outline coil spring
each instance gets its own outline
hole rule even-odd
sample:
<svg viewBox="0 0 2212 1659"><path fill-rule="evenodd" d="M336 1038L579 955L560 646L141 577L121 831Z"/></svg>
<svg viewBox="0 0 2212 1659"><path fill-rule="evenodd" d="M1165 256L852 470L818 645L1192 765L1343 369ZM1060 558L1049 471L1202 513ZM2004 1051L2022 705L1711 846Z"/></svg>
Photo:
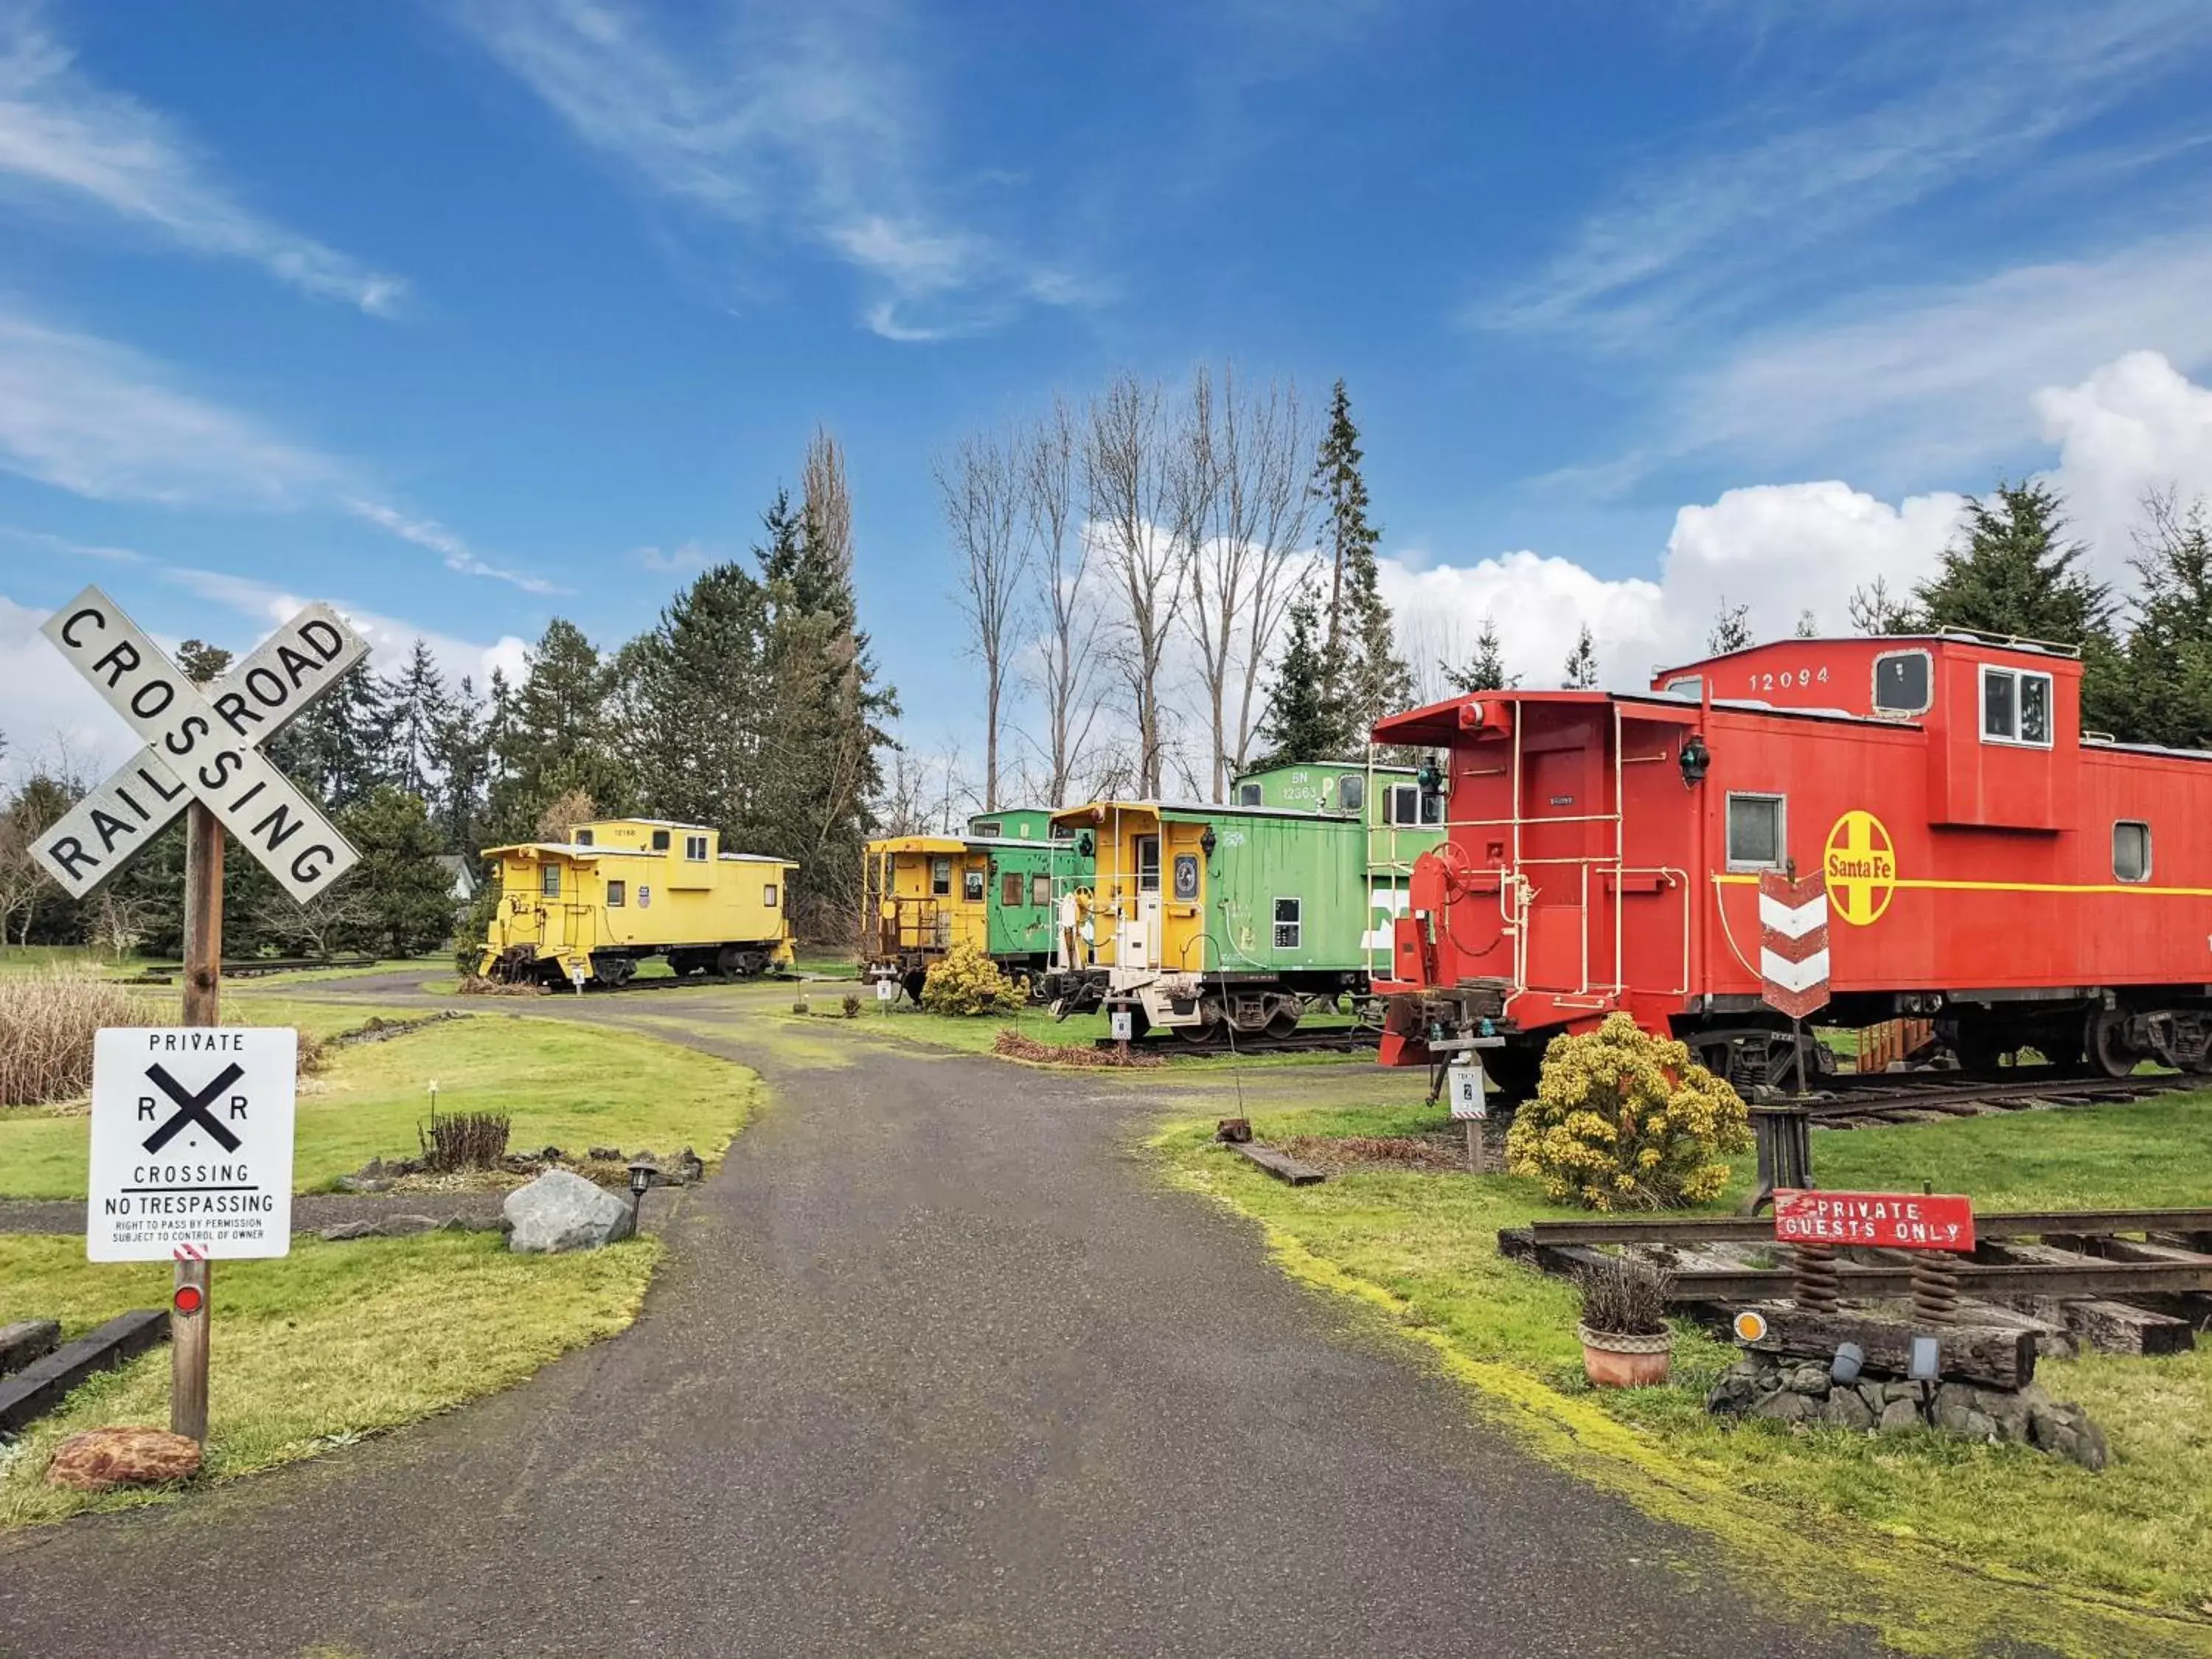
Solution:
<svg viewBox="0 0 2212 1659"><path fill-rule="evenodd" d="M1959 1280L1955 1266L1948 1255L1940 1254L1915 1258L1911 1269L1911 1306L1915 1322L1936 1327L1955 1324L1960 1296Z"/></svg>
<svg viewBox="0 0 2212 1659"><path fill-rule="evenodd" d="M1838 1310L1840 1297L1840 1278L1832 1246L1800 1242L1793 1245L1796 1299L1799 1306L1809 1311L1832 1313Z"/></svg>

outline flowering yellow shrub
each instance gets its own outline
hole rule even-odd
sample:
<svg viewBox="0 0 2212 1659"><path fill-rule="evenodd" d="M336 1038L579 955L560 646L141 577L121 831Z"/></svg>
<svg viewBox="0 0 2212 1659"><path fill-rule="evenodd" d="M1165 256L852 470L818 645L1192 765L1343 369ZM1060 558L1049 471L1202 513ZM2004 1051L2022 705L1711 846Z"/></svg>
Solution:
<svg viewBox="0 0 2212 1659"><path fill-rule="evenodd" d="M927 969L921 1000L925 1011L958 1017L1012 1012L1019 1006L1024 994L1021 983L1005 975L979 945L965 941L954 944Z"/></svg>
<svg viewBox="0 0 2212 1659"><path fill-rule="evenodd" d="M1507 1136L1508 1172L1540 1177L1552 1198L1602 1211L1677 1207L1709 1200L1723 1189L1729 1172L1722 1155L1747 1150L1752 1144L1747 1107L1730 1085L1692 1060L1685 1043L1650 1036L1626 1013L1613 1013L1595 1032L1554 1037L1546 1050L1536 1097L1520 1107Z"/></svg>

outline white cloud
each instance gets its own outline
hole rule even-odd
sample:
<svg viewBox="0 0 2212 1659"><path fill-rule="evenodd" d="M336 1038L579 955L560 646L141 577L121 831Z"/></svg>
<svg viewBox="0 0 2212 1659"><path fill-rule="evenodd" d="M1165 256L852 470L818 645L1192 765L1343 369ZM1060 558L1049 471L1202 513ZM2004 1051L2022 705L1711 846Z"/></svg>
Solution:
<svg viewBox="0 0 2212 1659"><path fill-rule="evenodd" d="M349 303L373 314L390 315L406 292L402 278L370 269L314 240L279 226L248 208L213 177L173 121L126 95L102 88L76 70L72 53L39 25L39 7L0 0L0 191L24 200L65 207L91 207L158 232L198 254L246 259L303 292Z"/></svg>
<svg viewBox="0 0 2212 1659"><path fill-rule="evenodd" d="M531 593L552 594L568 591L545 579L492 565L476 554L459 536L432 520L410 517L386 505L356 498L347 498L343 503L349 512L402 539L438 553L447 568L459 574L501 580Z"/></svg>
<svg viewBox="0 0 2212 1659"><path fill-rule="evenodd" d="M0 310L0 467L93 498L276 508L295 507L334 486L343 470L337 462L269 433L252 420L170 385L166 371L123 347Z"/></svg>
<svg viewBox="0 0 2212 1659"><path fill-rule="evenodd" d="M2140 350L2103 366L2077 386L2043 389L2033 400L2045 440L2059 447L2059 463L2050 477L2066 495L2075 532L2089 544L2098 574L2126 586L2132 577L2124 562L2132 550L2130 532L2142 523L2142 499L2149 492L2175 489L2184 503L2212 496L2212 391L2193 384L2158 353Z"/></svg>
<svg viewBox="0 0 2212 1659"><path fill-rule="evenodd" d="M1845 632L1851 593L1881 578L1900 598L1931 571L1938 553L1959 534L1966 496L1947 490L1914 495L1893 505L1837 480L1731 489L1711 503L1681 507L1651 576L1601 577L1571 562L1522 551L1456 565L1425 552L1383 559L1382 580L1410 653L1464 657L1486 614L1496 617L1509 666L1533 687L1555 685L1580 626L1588 621L1596 637L1605 684L1621 690L1644 686L1653 668L1696 659L1723 602L1746 605L1757 638L1783 636L1809 608L1823 633ZM2191 382L2159 353L2133 350L2098 366L2078 383L2044 386L2022 396L2057 455L2042 476L2066 497L2075 534L2088 544L2094 574L2127 592L2134 579L2127 563L2145 492L2176 489L2184 502L2212 495L2212 391Z"/></svg>
<svg viewBox="0 0 2212 1659"><path fill-rule="evenodd" d="M647 17L609 0L476 0L464 11L467 25L493 58L540 96L585 143L612 156L651 189L711 218L761 233L794 234L865 274L874 292L860 308L863 325L890 340L932 341L994 325L1025 303L1059 306L1090 303L1100 290L1023 252L1006 239L957 224L919 178L930 128L905 65L921 57L921 43L896 40L896 21L880 7L833 3L796 8L763 3L738 8L719 41L665 45Z"/></svg>
<svg viewBox="0 0 2212 1659"><path fill-rule="evenodd" d="M659 574L677 574L702 569L713 562L714 557L702 544L695 540L686 542L673 550L665 550L656 545L641 545L631 550L629 558L642 568Z"/></svg>

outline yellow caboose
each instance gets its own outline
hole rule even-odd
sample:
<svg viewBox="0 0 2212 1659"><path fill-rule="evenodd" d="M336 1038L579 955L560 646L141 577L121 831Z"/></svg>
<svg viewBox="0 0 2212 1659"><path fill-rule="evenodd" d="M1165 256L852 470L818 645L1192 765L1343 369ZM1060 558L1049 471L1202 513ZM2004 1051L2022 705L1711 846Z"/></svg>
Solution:
<svg viewBox="0 0 2212 1659"><path fill-rule="evenodd" d="M895 977L918 1003L927 966L956 942L988 947L990 847L945 836L914 835L876 840L867 844L864 872L864 904L869 932L863 943L863 960L870 974Z"/></svg>
<svg viewBox="0 0 2212 1659"><path fill-rule="evenodd" d="M486 849L482 856L495 861L500 892L479 967L484 975L506 979L622 985L644 958L664 954L676 974L752 975L793 960L787 912L789 878L797 866L778 858L721 852L720 833L706 826L631 817L577 825L569 842L526 843Z"/></svg>

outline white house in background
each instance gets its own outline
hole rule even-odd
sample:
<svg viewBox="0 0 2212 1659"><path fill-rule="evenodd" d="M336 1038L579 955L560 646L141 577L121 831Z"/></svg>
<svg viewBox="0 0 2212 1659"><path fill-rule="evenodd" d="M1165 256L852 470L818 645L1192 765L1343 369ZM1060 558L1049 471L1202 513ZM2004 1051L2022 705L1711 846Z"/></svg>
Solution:
<svg viewBox="0 0 2212 1659"><path fill-rule="evenodd" d="M466 905L473 902L481 884L475 860L459 854L436 855L436 860L452 877L451 897L459 904Z"/></svg>

